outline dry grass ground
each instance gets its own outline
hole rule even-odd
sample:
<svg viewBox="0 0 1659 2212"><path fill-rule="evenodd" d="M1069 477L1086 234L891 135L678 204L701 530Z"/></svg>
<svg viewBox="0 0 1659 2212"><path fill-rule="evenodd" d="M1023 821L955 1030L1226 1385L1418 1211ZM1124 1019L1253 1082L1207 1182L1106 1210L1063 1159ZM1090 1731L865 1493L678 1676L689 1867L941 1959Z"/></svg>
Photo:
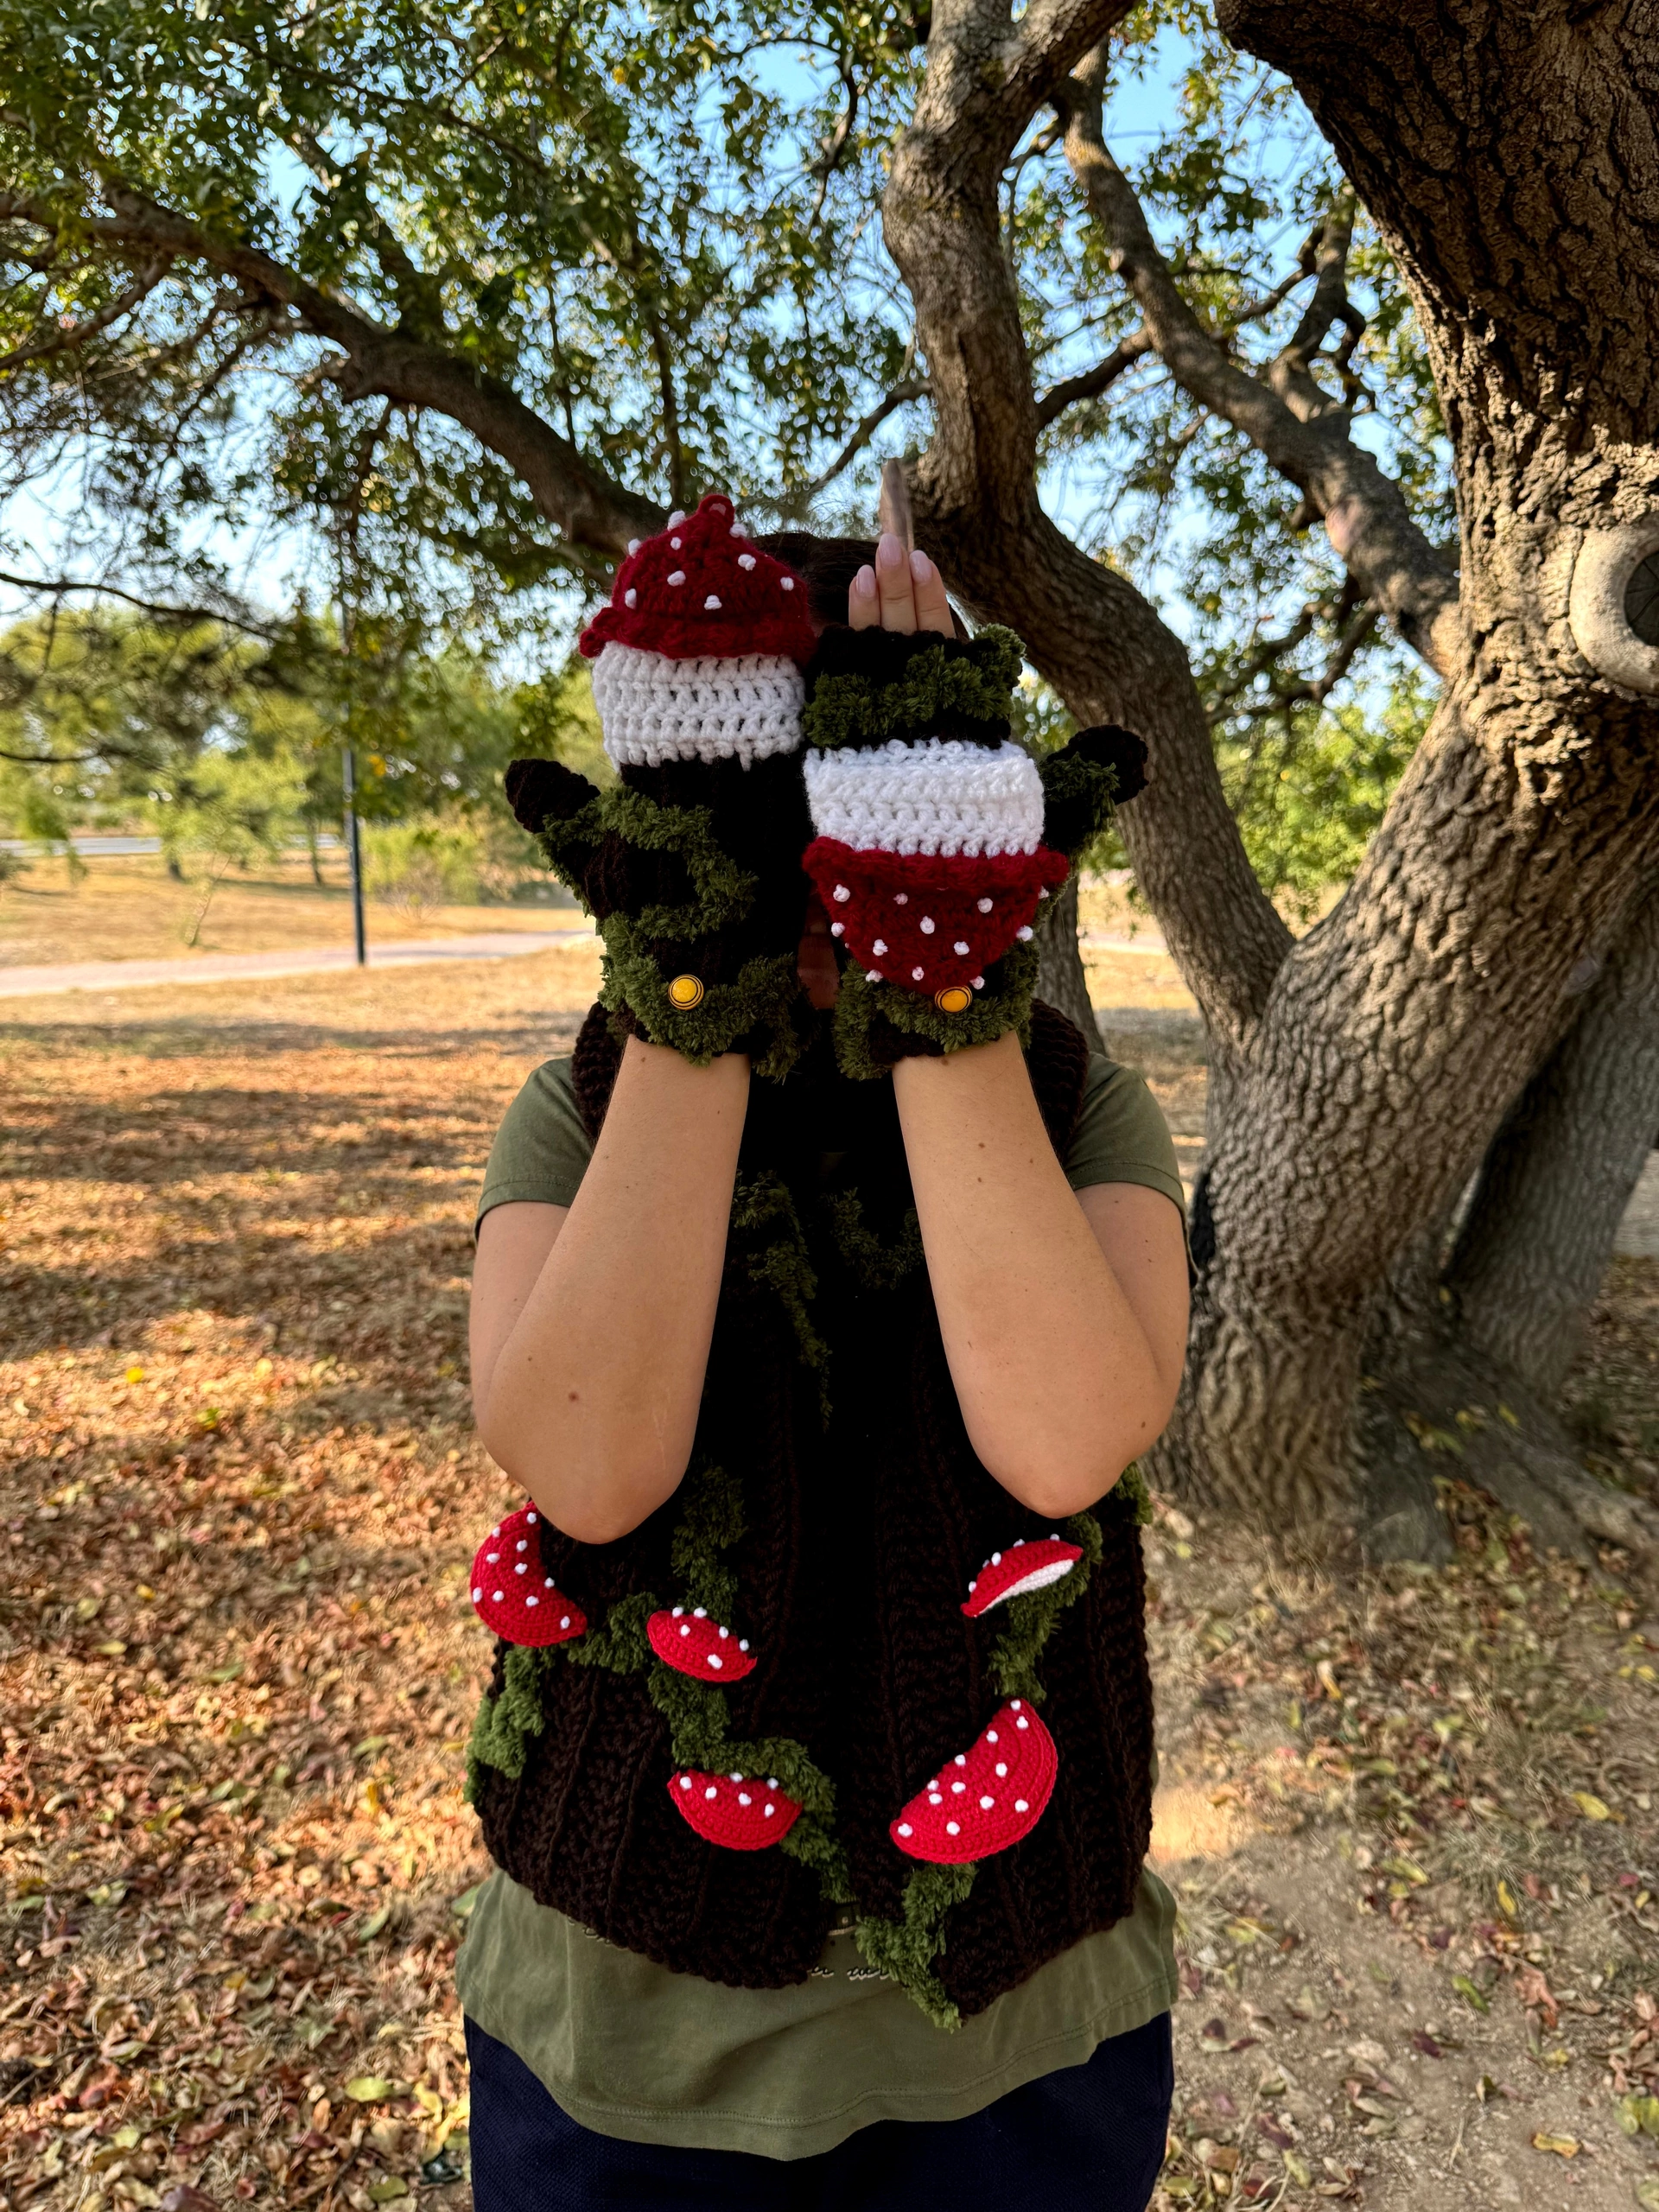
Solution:
<svg viewBox="0 0 1659 2212"><path fill-rule="evenodd" d="M62 860L34 860L21 875L0 884L0 967L97 960L171 958L349 944L352 919L344 854L330 849L319 857L324 884L314 884L305 854L291 854L245 874L231 870L214 883L203 865L190 861L184 883L170 879L159 855L93 856L77 876ZM403 941L515 929L543 930L586 918L571 907L550 904L415 905L376 900L368 906L370 938Z"/></svg>
<svg viewBox="0 0 1659 2212"><path fill-rule="evenodd" d="M0 2200L49 2212L432 2202L464 2212L465 2078L449 1966L483 1863L460 1790L461 1745L488 1656L462 1580L477 1534L512 1495L470 1439L462 1367L471 1203L494 1122L526 1070L571 1038L592 961L575 949L511 963L178 990L11 1002L0 1036L10 1154L0 1298L0 1503L8 1561L0 1586ZM1159 1843L1182 1906L1178 2107L1160 2205L1659 2206L1659 1848L1653 1811L1659 1634L1613 1559L1593 1570L1533 1559L1523 1536L1460 1500L1464 1548L1447 1573L1344 1581L1277 1560L1255 1535L1163 1516L1149 1538L1165 1775ZM1617 1268L1576 1392L1598 1452L1649 1473L1659 1350L1659 1268L1630 1261ZM1109 1023L1120 1052L1144 1062L1178 1128L1197 1131L1204 1075L1188 1020L1126 996Z"/></svg>

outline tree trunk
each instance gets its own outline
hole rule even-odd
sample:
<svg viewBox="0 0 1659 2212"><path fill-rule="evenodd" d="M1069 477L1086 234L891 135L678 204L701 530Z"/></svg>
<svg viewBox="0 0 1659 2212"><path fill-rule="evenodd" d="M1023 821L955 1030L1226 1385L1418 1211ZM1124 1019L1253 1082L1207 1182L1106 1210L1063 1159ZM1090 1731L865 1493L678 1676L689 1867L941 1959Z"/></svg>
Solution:
<svg viewBox="0 0 1659 2212"><path fill-rule="evenodd" d="M1445 1220L1510 1105L1560 1033L1577 963L1606 937L1658 855L1659 700L1586 656L1573 572L1587 538L1659 509L1659 274L1644 239L1659 216L1650 49L1603 18L1547 34L1535 16L1449 0L1403 10L1329 0L1224 0L1231 35L1290 72L1332 137L1414 285L1459 466L1463 563L1441 705L1346 896L1295 944L1255 884L1226 805L1184 651L1138 592L1061 537L1034 500L1035 409L1015 294L997 228L996 181L1035 103L1067 100L1065 77L1124 9L1062 0L1009 23L1006 10L957 0L935 10L925 89L895 154L883 213L887 244L913 297L936 413L935 437L912 474L917 520L973 610L1009 622L1080 723L1121 720L1148 739L1149 785L1122 819L1136 872L1210 1027L1223 1103L1205 1179L1189 1374L1158 1471L1194 1498L1225 1501L1282 1529L1391 1510L1366 1479L1365 1359L1390 1271ZM1616 143L1643 181L1596 187L1581 149ZM1560 207L1596 227L1581 251ZM1411 1509L1425 1490L1420 1474L1395 1486ZM1338 548L1349 520L1333 512L1325 524Z"/></svg>
<svg viewBox="0 0 1659 2212"><path fill-rule="evenodd" d="M1075 868L1045 918L1040 940L1037 995L1075 1022L1093 1046L1099 1037L1078 940L1078 877Z"/></svg>
<svg viewBox="0 0 1659 2212"><path fill-rule="evenodd" d="M1457 1319L1473 1345L1523 1376L1540 1396L1553 1396L1577 1352L1590 1306L1599 1291L1620 1223L1659 1128L1659 878L1647 887L1566 1036L1523 1090L1490 1149L1446 1275Z"/></svg>

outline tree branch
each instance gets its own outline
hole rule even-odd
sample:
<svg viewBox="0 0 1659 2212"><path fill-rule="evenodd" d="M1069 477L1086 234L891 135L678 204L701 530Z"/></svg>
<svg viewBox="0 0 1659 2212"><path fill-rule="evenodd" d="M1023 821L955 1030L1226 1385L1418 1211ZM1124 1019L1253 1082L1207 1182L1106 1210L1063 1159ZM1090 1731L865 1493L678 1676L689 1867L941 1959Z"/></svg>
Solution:
<svg viewBox="0 0 1659 2212"><path fill-rule="evenodd" d="M0 355L0 372L13 370L30 361L48 358L65 351L79 348L141 302L162 280L171 265L171 256L159 255L149 261L130 285L81 323L45 333L41 336Z"/></svg>
<svg viewBox="0 0 1659 2212"><path fill-rule="evenodd" d="M925 396L931 389L927 378L916 377L896 385L857 424L842 448L830 467L809 484L799 496L803 504L809 503L835 479L868 443L880 426L899 407Z"/></svg>
<svg viewBox="0 0 1659 2212"><path fill-rule="evenodd" d="M540 512L559 529L571 551L616 556L632 537L658 529L664 517L655 503L613 483L502 382L435 345L386 328L336 293L314 286L262 250L199 225L120 183L104 188L112 215L78 217L79 232L114 246L137 245L221 270L296 318L296 325L332 341L345 357L326 371L348 401L378 396L410 408L432 410L456 422L518 474ZM60 226L56 212L24 194L0 192L0 220L26 221L54 233Z"/></svg>
<svg viewBox="0 0 1659 2212"><path fill-rule="evenodd" d="M1143 327L1125 339L1094 368L1052 385L1035 404L1038 428L1046 429L1072 406L1099 397L1148 353L1155 350L1152 336Z"/></svg>
<svg viewBox="0 0 1659 2212"><path fill-rule="evenodd" d="M1283 393L1233 362L1184 299L1153 238L1135 193L1104 143L1101 118L1105 55L1098 49L1069 82L1068 162L1161 357L1189 395L1243 433L1323 518L1331 543L1366 595L1428 664L1443 675L1461 663L1463 628L1456 580L1408 512L1400 489L1349 435L1346 409L1333 406L1313 382L1294 339L1276 365ZM1338 308L1330 306L1332 270L1339 283L1347 241L1338 228L1320 266L1321 283L1302 328L1316 324L1321 336Z"/></svg>
<svg viewBox="0 0 1659 2212"><path fill-rule="evenodd" d="M258 622L245 614L228 608L178 605L153 601L105 582L61 578L34 578L0 570L0 583L35 594L56 598L79 594L114 598L157 618L181 622L213 622L234 628L267 642L274 642L282 633L279 626Z"/></svg>
<svg viewBox="0 0 1659 2212"><path fill-rule="evenodd" d="M1237 1069L1249 1047L1293 939L1255 877L1224 793L1185 649L1129 581L1072 544L1041 510L1036 483L1038 415L1015 281L1000 227L999 184L1010 153L1037 106L1062 94L1069 69L1128 11L1128 0L1034 0L1012 29L1006 0L938 0L931 20L926 74L912 125L898 140L881 209L887 243L915 306L918 351L926 362L936 425L929 448L907 472L918 534L973 612L1008 622L1079 722L1127 722L1146 735L1151 757L1148 786L1122 822L1139 878L1211 1027L1219 1063Z"/></svg>

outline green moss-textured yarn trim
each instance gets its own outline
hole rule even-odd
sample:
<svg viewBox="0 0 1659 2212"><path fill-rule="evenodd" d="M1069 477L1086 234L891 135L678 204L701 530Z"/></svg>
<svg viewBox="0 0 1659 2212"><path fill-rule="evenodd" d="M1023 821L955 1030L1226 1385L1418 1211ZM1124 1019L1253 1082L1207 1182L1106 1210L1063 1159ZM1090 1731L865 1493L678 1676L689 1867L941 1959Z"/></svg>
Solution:
<svg viewBox="0 0 1659 2212"><path fill-rule="evenodd" d="M670 852L681 859L691 880L693 897L683 905L648 904L627 918L639 936L684 940L709 934L742 917L752 906L759 879L738 867L715 838L710 809L668 807L624 785L601 793L596 804L602 826L641 850Z"/></svg>
<svg viewBox="0 0 1659 2212"><path fill-rule="evenodd" d="M651 1614L662 1609L662 1602L654 1593L640 1591L617 1601L609 1610L603 1622L590 1628L586 1635L559 1647L571 1664L599 1667L620 1674L636 1672L653 1659L645 1627Z"/></svg>
<svg viewBox="0 0 1659 2212"><path fill-rule="evenodd" d="M780 1738L743 1742L731 1738L727 1697L723 1690L698 1682L658 1662L652 1665L648 1694L669 1723L671 1757L676 1767L707 1772L767 1777L803 1808L779 1848L812 1869L827 1903L844 1905L854 1899L843 1850L834 1833L836 1799L835 1786L797 1740Z"/></svg>
<svg viewBox="0 0 1659 2212"><path fill-rule="evenodd" d="M892 1065L873 1053L868 1038L872 1020L879 1014L902 1033L929 1039L949 1052L991 1042L1013 1029L1028 1044L1039 955L1034 941L1016 944L1001 958L1000 988L975 995L971 1004L958 1014L944 1014L929 997L887 984L873 984L855 963L843 967L834 1014L834 1037L837 1065L843 1075L858 1080L890 1077Z"/></svg>
<svg viewBox="0 0 1659 2212"><path fill-rule="evenodd" d="M861 1203L855 1190L825 1194L821 1202L838 1250L849 1272L866 1291L886 1292L894 1289L923 1264L925 1254L916 1208L907 1209L896 1243L885 1246L863 1221Z"/></svg>
<svg viewBox="0 0 1659 2212"><path fill-rule="evenodd" d="M829 1348L814 1326L810 1308L818 1288L802 1225L791 1191L774 1170L751 1178L739 1177L734 1186L730 1226L749 1278L776 1296L792 1325L800 1361L817 1376L823 1417L828 1421Z"/></svg>
<svg viewBox="0 0 1659 2212"><path fill-rule="evenodd" d="M1038 762L1045 803L1045 838L1071 859L1111 821L1117 783L1116 772L1109 765L1063 750Z"/></svg>
<svg viewBox="0 0 1659 2212"><path fill-rule="evenodd" d="M554 876L586 904L584 874L606 830L601 808L602 795L597 792L571 817L547 817L537 836Z"/></svg>
<svg viewBox="0 0 1659 2212"><path fill-rule="evenodd" d="M690 1604L704 1607L714 1620L730 1626L735 1615L738 1592L737 1579L719 1555L740 1541L746 1529L740 1483L722 1467L709 1465L688 1481L685 1507L671 1539L671 1566Z"/></svg>
<svg viewBox="0 0 1659 2212"><path fill-rule="evenodd" d="M1073 1516L1061 1524L1067 1541L1077 1544L1083 1553L1070 1573L1041 1588L1007 1600L1001 1610L1007 1618L988 1659L988 1670L1003 1698L1019 1698L1040 1706L1046 1694L1037 1671L1038 1662L1061 1613L1082 1599L1103 1550L1100 1525L1090 1513Z"/></svg>
<svg viewBox="0 0 1659 2212"><path fill-rule="evenodd" d="M1127 1515L1136 1527L1150 1526L1154 1517L1151 1495L1144 1475L1138 1462L1133 1462L1124 1471L1103 1504L1103 1510L1116 1510Z"/></svg>
<svg viewBox="0 0 1659 2212"><path fill-rule="evenodd" d="M808 744L824 749L877 745L895 738L910 742L940 734L940 724L988 725L999 737L1007 734L1011 692L1021 671L1024 646L1014 632L993 624L965 645L955 639L915 648L907 639L902 652L896 652L888 632L857 632L858 645L837 638L838 658L867 653L869 669L840 668L817 677L803 714L803 732Z"/></svg>
<svg viewBox="0 0 1659 2212"><path fill-rule="evenodd" d="M498 1695L484 1694L476 1714L468 1747L467 1800L474 1802L478 1767L488 1764L515 1780L523 1774L528 1737L539 1734L546 1723L541 1693L550 1652L541 1648L510 1647L505 1656L503 1688Z"/></svg>
<svg viewBox="0 0 1659 2212"><path fill-rule="evenodd" d="M978 1870L976 1861L953 1866L927 1865L916 1867L907 1878L899 1922L868 1916L855 1923L855 1940L867 1961L901 1986L937 2026L951 2032L962 2026L959 2010L931 1969L946 1948L944 1921L951 1907L966 1901Z"/></svg>
<svg viewBox="0 0 1659 2212"><path fill-rule="evenodd" d="M745 962L734 982L708 984L700 1005L685 1010L674 1007L668 995L668 980L644 941L646 935L630 918L613 912L602 925L607 947L600 999L612 1012L626 1007L640 1024L649 1041L670 1046L699 1066L747 1041L751 1046L754 1071L772 1080L782 1079L804 1047L793 1014L799 988L795 955L755 956Z"/></svg>

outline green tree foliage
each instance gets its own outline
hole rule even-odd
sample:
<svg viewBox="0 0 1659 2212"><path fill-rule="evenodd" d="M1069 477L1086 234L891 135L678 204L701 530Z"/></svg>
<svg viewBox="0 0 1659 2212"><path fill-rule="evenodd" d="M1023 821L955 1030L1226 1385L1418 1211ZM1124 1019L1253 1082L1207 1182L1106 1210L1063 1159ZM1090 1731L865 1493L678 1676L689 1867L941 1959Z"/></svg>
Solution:
<svg viewBox="0 0 1659 2212"><path fill-rule="evenodd" d="M334 810L333 749L346 735L372 763L365 805L391 816L463 802L509 723L582 752L579 685L563 672L575 615L610 566L618 514L651 519L721 482L761 521L865 522L878 455L925 441L930 400L905 294L880 244L885 152L912 111L925 60L925 4L655 0L576 7L351 0L325 11L265 0L1 0L0 450L12 482L77 480L76 519L59 555L200 597L223 588L226 531L280 531L311 562L313 594L342 611L325 652L296 624L289 645L312 672L284 688L329 734L307 767L307 804ZM1012 151L1003 179L1004 229L1043 391L1045 497L1090 552L1126 569L1186 633L1260 866L1300 899L1341 867L1412 716L1378 722L1368 702L1408 696L1403 662L1279 479L1237 433L1188 400L1151 352L1046 122ZM1243 365L1260 367L1284 346L1306 301L1320 225L1353 217L1344 183L1292 91L1226 45L1192 0L1145 0L1119 30L1108 127L1187 300ZM1433 533L1451 528L1446 451L1418 332L1387 253L1360 219L1347 257L1350 315L1309 365L1327 401L1351 410ZM554 671L510 700L482 672L501 646ZM1316 818L1322 794L1350 830Z"/></svg>

